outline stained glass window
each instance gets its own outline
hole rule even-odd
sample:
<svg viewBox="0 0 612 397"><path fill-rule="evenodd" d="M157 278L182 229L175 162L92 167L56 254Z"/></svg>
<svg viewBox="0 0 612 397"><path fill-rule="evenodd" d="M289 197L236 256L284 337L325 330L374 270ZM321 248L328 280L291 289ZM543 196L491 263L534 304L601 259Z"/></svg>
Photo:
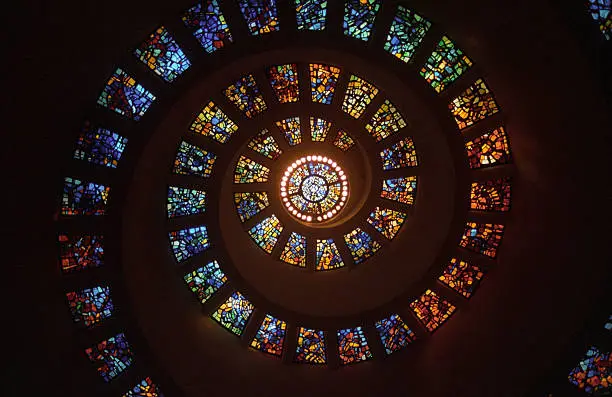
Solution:
<svg viewBox="0 0 612 397"><path fill-rule="evenodd" d="M238 127L220 108L211 101L198 115L191 125L190 130L213 139L222 144L227 142L233 133L237 131Z"/></svg>
<svg viewBox="0 0 612 397"><path fill-rule="evenodd" d="M329 239L321 240L317 239L316 244L316 270L329 270L339 268L344 266L344 263L333 239Z"/></svg>
<svg viewBox="0 0 612 397"><path fill-rule="evenodd" d="M239 193L234 193L234 202L239 216L242 222L244 222L252 217L270 205L269 200L266 192L241 192Z"/></svg>
<svg viewBox="0 0 612 397"><path fill-rule="evenodd" d="M434 331L448 319L456 309L454 305L442 298L428 288L422 296L410 304L410 306L420 320L430 332Z"/></svg>
<svg viewBox="0 0 612 397"><path fill-rule="evenodd" d="M454 117L459 129L463 129L498 112L499 110L492 93L482 79L478 79L475 83L468 88L452 101L449 105L449 109Z"/></svg>
<svg viewBox="0 0 612 397"><path fill-rule="evenodd" d="M608 40L612 40L612 2L609 0L589 0L589 9L591 16L598 24L600 30L604 36Z"/></svg>
<svg viewBox="0 0 612 397"><path fill-rule="evenodd" d="M383 180L383 184L381 194L380 196L387 199L397 201L411 206L414 202L416 194L417 180L416 176L411 176L409 177L402 177Z"/></svg>
<svg viewBox="0 0 612 397"><path fill-rule="evenodd" d="M297 64L287 64L283 65L271 66L267 71L268 78L277 98L280 103L286 103L297 102L299 99L299 87L297 71Z"/></svg>
<svg viewBox="0 0 612 397"><path fill-rule="evenodd" d="M418 165L416 151L413 142L411 138L406 137L380 152L380 155L384 170L397 169L407 167L414 167Z"/></svg>
<svg viewBox="0 0 612 397"><path fill-rule="evenodd" d="M326 349L324 335L323 331L300 327L298 333L298 337L295 361L299 363L322 364L326 364Z"/></svg>
<svg viewBox="0 0 612 397"><path fill-rule="evenodd" d="M104 262L104 253L103 236L94 234L85 234L74 236L69 236L65 234L60 234L59 238L61 265L62 271L66 273L90 268L94 268L102 266Z"/></svg>
<svg viewBox="0 0 612 397"><path fill-rule="evenodd" d="M381 245L368 234L359 228L357 228L344 236L345 241L351 253L356 264L358 264L364 261L375 254L374 253L380 249Z"/></svg>
<svg viewBox="0 0 612 397"><path fill-rule="evenodd" d="M216 320L220 324L227 329L238 336L242 335L249 319L254 309L254 307L241 293L236 291L212 314L212 318Z"/></svg>
<svg viewBox="0 0 612 397"><path fill-rule="evenodd" d="M323 142L325 139L331 127L331 123L323 119L319 118L310 117L310 121L311 137L312 141L317 142Z"/></svg>
<svg viewBox="0 0 612 397"><path fill-rule="evenodd" d="M159 386L152 381L148 376L136 385L122 397L162 397L164 396L159 387Z"/></svg>
<svg viewBox="0 0 612 397"><path fill-rule="evenodd" d="M106 129L93 127L87 122L76 144L76 148L74 154L75 159L87 161L97 165L106 166L112 168L117 168L118 163L127 144L127 139Z"/></svg>
<svg viewBox="0 0 612 397"><path fill-rule="evenodd" d="M295 0L296 14L297 24L298 30L324 30L326 25L326 21L327 1L315 0Z"/></svg>
<svg viewBox="0 0 612 397"><path fill-rule="evenodd" d="M295 232L292 232L285 247L284 248L280 256L281 260L287 263L301 267L306 267L306 237Z"/></svg>
<svg viewBox="0 0 612 397"><path fill-rule="evenodd" d="M431 23L419 15L410 10L405 7L398 5L397 11L390 28L384 48L387 51L404 62L409 62L411 58L422 41L431 25Z"/></svg>
<svg viewBox="0 0 612 397"><path fill-rule="evenodd" d="M354 75L351 75L348 84L342 106L342 110L350 115L357 120L362 115L366 108L377 94L379 90L372 84Z"/></svg>
<svg viewBox="0 0 612 397"><path fill-rule="evenodd" d="M167 212L168 218L173 218L183 216L199 214L205 212L206 200L206 192L193 189L169 186L168 188L167 207Z"/></svg>
<svg viewBox="0 0 612 397"><path fill-rule="evenodd" d="M337 135L333 143L337 148L345 152L349 150L355 143L351 136L343 130L339 130Z"/></svg>
<svg viewBox="0 0 612 397"><path fill-rule="evenodd" d="M449 264L439 278L439 280L467 298L470 297L477 287L484 274L481 268L476 265L469 264L456 258L452 258Z"/></svg>
<svg viewBox="0 0 612 397"><path fill-rule="evenodd" d="M190 28L204 49L209 53L221 48L228 44L233 42L233 39L223 14L222 14L217 0L204 0L187 10L182 19L185 25Z"/></svg>
<svg viewBox="0 0 612 397"><path fill-rule="evenodd" d="M313 155L299 158L287 168L281 180L280 194L288 212L299 220L309 222L324 222L336 216L346 203L348 195L348 183L347 176L338 164L332 159L326 157Z"/></svg>
<svg viewBox="0 0 612 397"><path fill-rule="evenodd" d="M156 98L155 96L148 91L134 79L121 69L117 68L113 75L109 78L104 89L98 98L97 103L121 115L138 121L146 112Z"/></svg>
<svg viewBox="0 0 612 397"><path fill-rule="evenodd" d="M234 173L234 183L260 183L267 182L270 173L270 169L244 156L241 156L236 166Z"/></svg>
<svg viewBox="0 0 612 397"><path fill-rule="evenodd" d="M405 220L408 214L402 212L379 207L376 207L369 215L367 220L371 225L388 239L391 240L396 236Z"/></svg>
<svg viewBox="0 0 612 397"><path fill-rule="evenodd" d="M398 314L394 314L389 317L380 320L375 323L375 327L380 337L382 343L385 349L386 354L389 355L405 347L416 339L414 333L403 321Z"/></svg>
<svg viewBox="0 0 612 397"><path fill-rule="evenodd" d="M84 289L77 292L68 292L66 296L68 300L71 313L75 323L82 323L87 327L91 327L99 323L105 319L111 317L114 307L113 303L110 296L110 287L97 286L92 288Z"/></svg>
<svg viewBox="0 0 612 397"><path fill-rule="evenodd" d="M340 74L340 69L334 66L319 64L310 64L311 97L313 102L331 105L334 94L336 84Z"/></svg>
<svg viewBox="0 0 612 397"><path fill-rule="evenodd" d="M265 219L250 229L249 234L256 243L259 246L266 252L270 254L274 248L283 229L283 226L275 215L272 215Z"/></svg>
<svg viewBox="0 0 612 397"><path fill-rule="evenodd" d="M65 177L64 180L65 181L63 193L61 214L66 216L81 215L103 215L105 214L110 188L93 182L85 182L75 178Z"/></svg>
<svg viewBox="0 0 612 397"><path fill-rule="evenodd" d="M274 160L278 158L282 153L282 151L273 137L268 130L264 128L248 142L248 147L261 155L269 158Z"/></svg>
<svg viewBox="0 0 612 397"><path fill-rule="evenodd" d="M590 346L582 359L576 367L571 370L568 376L569 382L583 391L588 394L599 396L611 395L612 391L612 352L605 352L594 346Z"/></svg>
<svg viewBox="0 0 612 397"><path fill-rule="evenodd" d="M507 178L502 178L490 180L483 182L474 182L471 187L470 204L470 208L473 210L488 211L507 211L510 209L511 189L510 179L506 177Z"/></svg>
<svg viewBox="0 0 612 397"><path fill-rule="evenodd" d="M193 227L170 232L169 237L173 252L178 262L181 262L208 249L210 245L207 232L207 228L204 226L196 226L198 227Z"/></svg>
<svg viewBox="0 0 612 397"><path fill-rule="evenodd" d="M227 88L224 92L229 101L239 108L249 119L267 109L266 104L253 76L249 74L240 78L237 82Z"/></svg>
<svg viewBox="0 0 612 397"><path fill-rule="evenodd" d="M267 313L257 333L251 343L250 346L256 349L269 354L277 356L281 356L283 348L283 344L287 326L286 322L278 319L268 314Z"/></svg>
<svg viewBox="0 0 612 397"><path fill-rule="evenodd" d="M276 122L276 124L280 130L290 146L294 146L300 144L302 140L301 138L300 121L299 117L291 117L286 119Z"/></svg>
<svg viewBox="0 0 612 397"><path fill-rule="evenodd" d="M345 365L355 363L372 359L372 354L370 350L364 333L361 327L354 328L342 329L337 331L339 353L341 364Z"/></svg>
<svg viewBox="0 0 612 397"><path fill-rule="evenodd" d="M123 332L116 335L100 342L93 347L85 349L85 352L90 361L98 365L97 371L102 378L107 382L109 382L121 374L132 364L134 357L132 350Z"/></svg>
<svg viewBox="0 0 612 397"><path fill-rule="evenodd" d="M239 0L239 5L244 18L248 26L249 32L253 35L263 34L280 30L279 29L279 20L277 15L276 0Z"/></svg>
<svg viewBox="0 0 612 397"><path fill-rule="evenodd" d="M181 175L188 175L197 176L205 178L210 177L214 163L216 160L216 155L184 141L182 141L178 149L174 162L173 173Z"/></svg>
<svg viewBox="0 0 612 397"><path fill-rule="evenodd" d="M497 224L489 224L469 222L466 225L463 235L460 242L460 246L469 250L494 258L497 254L498 249L502 239L504 226Z"/></svg>
<svg viewBox="0 0 612 397"><path fill-rule="evenodd" d="M170 83L191 66L190 62L178 44L172 37L165 27L161 26L153 34L134 51L134 55L142 62L146 64L152 71L166 81Z"/></svg>
<svg viewBox="0 0 612 397"><path fill-rule="evenodd" d="M474 169L487 167L509 163L511 157L509 143L505 131L503 127L499 127L465 144L470 167Z"/></svg>
<svg viewBox="0 0 612 397"><path fill-rule="evenodd" d="M379 10L381 1L379 0L345 0L345 9L343 25L343 31L345 35L359 39L364 41L368 41L371 33L374 21Z"/></svg>
<svg viewBox="0 0 612 397"><path fill-rule="evenodd" d="M472 62L448 37L443 36L421 70L420 73L436 92L440 93L460 76L468 69L472 66Z"/></svg>
<svg viewBox="0 0 612 397"><path fill-rule="evenodd" d="M223 271L221 270L217 261L214 260L192 272L188 273L184 276L184 279L190 289L197 297L201 303L205 303L227 280L227 278Z"/></svg>
<svg viewBox="0 0 612 397"><path fill-rule="evenodd" d="M366 129L375 140L379 142L403 128L406 127L406 123L399 112L389 100L386 100L376 112L370 121L366 126Z"/></svg>
<svg viewBox="0 0 612 397"><path fill-rule="evenodd" d="M608 331L612 331L612 313L608 318L607 322L604 324L604 328Z"/></svg>

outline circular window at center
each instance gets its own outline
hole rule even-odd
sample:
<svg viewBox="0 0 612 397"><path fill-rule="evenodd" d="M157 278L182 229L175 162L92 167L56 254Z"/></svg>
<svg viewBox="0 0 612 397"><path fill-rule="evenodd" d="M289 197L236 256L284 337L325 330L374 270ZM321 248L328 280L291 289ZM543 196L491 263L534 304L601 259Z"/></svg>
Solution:
<svg viewBox="0 0 612 397"><path fill-rule="evenodd" d="M297 160L288 167L281 180L280 194L286 209L291 215L304 222L325 222L335 217L345 205L348 198L349 188L347 176L340 166L333 159L318 155L310 155Z"/></svg>

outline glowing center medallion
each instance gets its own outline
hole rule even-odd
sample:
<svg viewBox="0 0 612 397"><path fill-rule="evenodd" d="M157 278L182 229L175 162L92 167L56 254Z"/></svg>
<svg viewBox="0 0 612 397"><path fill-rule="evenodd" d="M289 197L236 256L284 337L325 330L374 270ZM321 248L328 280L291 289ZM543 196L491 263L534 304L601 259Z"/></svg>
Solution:
<svg viewBox="0 0 612 397"><path fill-rule="evenodd" d="M344 172L335 161L326 157L313 155L304 157L297 160L287 168L281 181L280 195L286 208L294 217L306 222L324 222L336 216L345 205L348 197L348 181Z"/></svg>

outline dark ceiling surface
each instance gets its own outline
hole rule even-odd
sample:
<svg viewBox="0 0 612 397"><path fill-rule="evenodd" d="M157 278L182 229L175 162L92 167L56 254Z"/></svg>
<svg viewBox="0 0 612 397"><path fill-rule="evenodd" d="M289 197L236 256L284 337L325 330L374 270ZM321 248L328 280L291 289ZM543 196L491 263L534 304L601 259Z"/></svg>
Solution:
<svg viewBox="0 0 612 397"><path fill-rule="evenodd" d="M371 366L357 366L348 371L305 372L288 365L254 367L256 362L243 359L243 347L228 343L222 355L216 353L215 374L232 374L242 381L232 383L232 376L220 376L217 382L196 371L180 376L173 367L187 367L193 362L167 362L169 355L152 353L156 368L185 395L231 395L382 395L386 393L437 396L521 396L538 382L538 374L547 372L599 305L609 299L610 272L609 231L610 113L601 79L603 73L594 52L583 44L586 36L576 35L567 12L546 1L411 1L410 6L428 17L457 40L483 72L504 112L517 170L513 208L498 265L469 304L417 352ZM54 217L58 203L57 193L74 138L110 71L143 37L163 22L180 14L192 2L128 1L84 2L22 2L22 10L10 12L9 65L1 109L9 119L2 147L9 199L3 230L4 240L16 240L4 249L16 255L5 262L9 269L3 301L12 321L6 323L11 351L4 372L9 395L35 395L47 390L59 395L104 395L98 377L86 362L65 303L57 272ZM277 385L267 394L265 384ZM205 391L200 384L212 385Z"/></svg>

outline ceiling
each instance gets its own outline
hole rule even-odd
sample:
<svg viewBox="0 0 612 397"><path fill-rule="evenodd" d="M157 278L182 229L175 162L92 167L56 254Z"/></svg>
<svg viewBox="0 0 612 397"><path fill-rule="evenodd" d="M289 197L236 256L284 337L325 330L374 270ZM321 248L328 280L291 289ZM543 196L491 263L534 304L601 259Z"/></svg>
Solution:
<svg viewBox="0 0 612 397"><path fill-rule="evenodd" d="M556 365L588 321L609 298L610 256L608 249L609 191L610 112L602 60L586 22L574 12L546 2L492 2L412 1L409 6L431 19L439 32L448 32L474 61L494 92L503 111L514 157L515 175L512 209L500 258L475 296L439 331L411 350L385 360L332 371L288 365L255 355L210 321L173 286L181 281L164 282L164 268L153 264L147 287L139 286L138 274L149 266L127 231L158 224L148 219L110 225L108 230L122 231L115 239L125 262L135 265L111 268L106 275L122 286L119 300L122 317L110 327L127 328L143 366L136 370L155 374L167 395L381 395L385 393L437 396L525 396ZM83 121L90 115L105 78L119 64L129 62L131 49L161 23L169 24L192 3L148 1L84 3L71 0L52 5L44 2L25 3L14 22L7 95L3 102L10 128L4 131L8 144L3 145L10 214L5 221L5 233L14 239L7 287L11 337L18 341L7 371L10 395L26 395L32 390L49 389L70 395L119 395L128 385L120 382L109 387L102 383L82 353L83 346L102 333L86 336L74 327L64 301L64 290L76 281L62 279L56 267L55 222L61 178L70 170L72 145ZM191 114L184 105L196 88L215 80L207 74L216 69L227 76L248 66L247 70L272 57L290 56L296 37L282 36L251 46L238 43L233 54L195 76L160 107L168 112L150 117L148 134L133 156L134 177L121 180L129 199L116 205L125 213L139 186L148 181L138 173L150 172L153 183L166 164L142 160L164 146L154 141L166 125L172 125L173 113ZM317 56L317 50L351 68L365 69L390 95L401 96L401 89L393 93L393 78L404 79L395 69L387 78L376 69L385 63L358 47L341 41L311 42L302 57ZM362 295L363 305L383 298L375 291ZM243 65L228 62L249 58ZM428 107L426 100L413 106Z"/></svg>

